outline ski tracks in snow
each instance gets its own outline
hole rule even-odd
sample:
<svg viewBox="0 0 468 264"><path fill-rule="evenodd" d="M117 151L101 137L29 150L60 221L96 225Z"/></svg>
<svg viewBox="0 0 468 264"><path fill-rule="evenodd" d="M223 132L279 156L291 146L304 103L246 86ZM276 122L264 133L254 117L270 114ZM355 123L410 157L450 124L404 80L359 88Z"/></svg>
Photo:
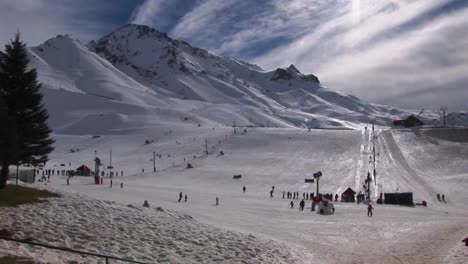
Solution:
<svg viewBox="0 0 468 264"><path fill-rule="evenodd" d="M359 155L360 155L357 166L355 177L355 190L357 191L362 190L362 183L366 176L368 171L369 171L369 164L368 160L369 152L370 154L372 149L371 144L371 131L368 129L362 131L362 142L360 147L360 151Z"/></svg>

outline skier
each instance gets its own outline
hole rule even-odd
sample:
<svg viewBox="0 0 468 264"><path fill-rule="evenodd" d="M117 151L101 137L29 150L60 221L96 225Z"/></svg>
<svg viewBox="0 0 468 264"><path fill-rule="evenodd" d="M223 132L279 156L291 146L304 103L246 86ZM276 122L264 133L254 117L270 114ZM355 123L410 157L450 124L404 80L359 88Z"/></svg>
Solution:
<svg viewBox="0 0 468 264"><path fill-rule="evenodd" d="M367 210L368 208L368 216L372 217L373 213L372 213L374 208L373 208L371 204L369 204Z"/></svg>
<svg viewBox="0 0 468 264"><path fill-rule="evenodd" d="M437 198L440 202L441 201L440 196L440 194L437 194Z"/></svg>
<svg viewBox="0 0 468 264"><path fill-rule="evenodd" d="M270 193L270 198L273 198L273 190L271 190Z"/></svg>
<svg viewBox="0 0 468 264"><path fill-rule="evenodd" d="M304 209L305 203L304 198L302 201L301 199L300 206L300 210L303 211Z"/></svg>
<svg viewBox="0 0 468 264"><path fill-rule="evenodd" d="M335 202L337 202L338 198L338 194L335 194Z"/></svg>
<svg viewBox="0 0 468 264"><path fill-rule="evenodd" d="M292 210L294 206L294 202L292 200L290 203L290 207Z"/></svg>
<svg viewBox="0 0 468 264"><path fill-rule="evenodd" d="M178 203L179 202L182 200L183 194L184 193L180 192L179 197Z"/></svg>
<svg viewBox="0 0 468 264"><path fill-rule="evenodd" d="M445 196L446 195L442 194L442 201L446 202L445 201Z"/></svg>
<svg viewBox="0 0 468 264"><path fill-rule="evenodd" d="M121 182L120 187L123 188L123 183L122 184Z"/></svg>
<svg viewBox="0 0 468 264"><path fill-rule="evenodd" d="M110 180L110 188L112 188L112 184L113 184L112 180Z"/></svg>
<svg viewBox="0 0 468 264"><path fill-rule="evenodd" d="M220 198L216 197L216 206L220 205L219 204L219 199Z"/></svg>
<svg viewBox="0 0 468 264"><path fill-rule="evenodd" d="M145 200L143 206L149 208L150 206L147 200Z"/></svg>
<svg viewBox="0 0 468 264"><path fill-rule="evenodd" d="M67 185L69 185L69 178L67 178Z"/></svg>
<svg viewBox="0 0 468 264"><path fill-rule="evenodd" d="M244 194L246 190L246 187L244 185L242 189L243 191Z"/></svg>
<svg viewBox="0 0 468 264"><path fill-rule="evenodd" d="M285 199L285 191L283 191L282 195L282 199Z"/></svg>
<svg viewBox="0 0 468 264"><path fill-rule="evenodd" d="M184 201L185 202L187 202L187 197L188 199L187 194L185 194Z"/></svg>

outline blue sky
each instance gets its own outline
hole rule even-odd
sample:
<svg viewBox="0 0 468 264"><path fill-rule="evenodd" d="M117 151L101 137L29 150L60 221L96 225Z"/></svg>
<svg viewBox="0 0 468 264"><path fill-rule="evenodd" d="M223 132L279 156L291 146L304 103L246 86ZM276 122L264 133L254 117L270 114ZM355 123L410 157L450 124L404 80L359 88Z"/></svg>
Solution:
<svg viewBox="0 0 468 264"><path fill-rule="evenodd" d="M1 0L0 5L0 43L5 43L19 28L29 45L37 45L58 34L68 34L84 42L98 38L126 23L144 24L168 33L172 37L185 40L195 46L207 49L219 55L234 57L255 63L267 70L294 64L304 73L313 73L319 76L323 84L330 88L352 94L368 101L415 109L422 108L437 109L444 105L453 110L468 110L468 0L137 0Z"/></svg>

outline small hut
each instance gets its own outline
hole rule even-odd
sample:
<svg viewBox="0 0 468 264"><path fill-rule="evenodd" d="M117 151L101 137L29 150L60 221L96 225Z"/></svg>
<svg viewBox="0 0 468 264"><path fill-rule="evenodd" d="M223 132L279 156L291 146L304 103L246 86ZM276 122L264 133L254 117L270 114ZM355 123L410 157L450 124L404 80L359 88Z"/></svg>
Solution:
<svg viewBox="0 0 468 264"><path fill-rule="evenodd" d="M341 195L341 202L355 202L355 196L356 192L352 189L349 186Z"/></svg>
<svg viewBox="0 0 468 264"><path fill-rule="evenodd" d="M79 176L90 176L92 172L90 168L89 169L86 165L82 165L76 169L76 175Z"/></svg>
<svg viewBox="0 0 468 264"><path fill-rule="evenodd" d="M403 126L406 128L417 126L421 126L424 125L424 122L412 115L407 118L408 119L400 120L394 120L393 123L394 126Z"/></svg>

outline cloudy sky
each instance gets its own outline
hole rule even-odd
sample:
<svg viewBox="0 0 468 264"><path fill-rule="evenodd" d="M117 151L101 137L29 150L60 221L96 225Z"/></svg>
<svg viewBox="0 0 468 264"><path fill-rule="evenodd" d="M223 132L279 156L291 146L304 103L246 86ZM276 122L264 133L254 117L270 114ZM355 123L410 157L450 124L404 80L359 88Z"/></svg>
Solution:
<svg viewBox="0 0 468 264"><path fill-rule="evenodd" d="M196 46L207 49L219 55L228 56L256 63L266 70L287 66L293 62L303 73L313 73L319 76L323 84L330 88L352 94L369 101L414 109L437 109L443 105L452 110L468 110L468 0L137 0L0 0L0 43L4 44L19 28L28 44L36 46L54 35L66 33L85 42L98 38L120 26L129 23L144 24L168 33L172 37L185 40Z"/></svg>

